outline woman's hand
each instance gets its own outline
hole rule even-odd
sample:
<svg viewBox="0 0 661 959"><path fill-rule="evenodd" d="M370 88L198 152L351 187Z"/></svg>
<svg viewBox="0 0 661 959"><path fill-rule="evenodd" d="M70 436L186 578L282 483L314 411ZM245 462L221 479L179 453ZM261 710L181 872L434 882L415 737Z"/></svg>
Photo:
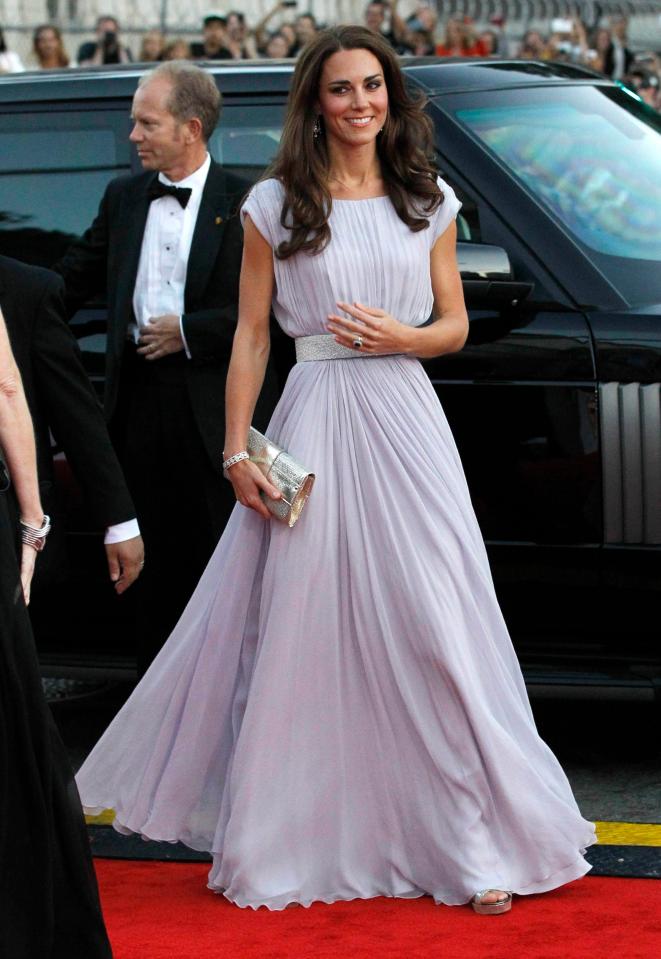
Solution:
<svg viewBox="0 0 661 959"><path fill-rule="evenodd" d="M329 314L327 328L334 336L336 341L345 346L370 355L380 355L398 353L405 353L409 351L408 342L410 328L399 322L384 310L366 306L360 303L349 304L344 302L338 302L339 308L350 316L348 318L333 314ZM354 342L358 337L362 340L360 347L355 346Z"/></svg>
<svg viewBox="0 0 661 959"><path fill-rule="evenodd" d="M31 582L33 577L37 555L37 551L31 546L26 544L22 544L20 571L20 576L25 604L29 605L30 597Z"/></svg>
<svg viewBox="0 0 661 959"><path fill-rule="evenodd" d="M269 498L277 500L281 498L280 492L266 478L256 465L248 460L242 460L230 467L227 471L227 476L233 486L237 500L240 504L254 510L266 519L270 519L271 515L260 495L260 491L264 491Z"/></svg>

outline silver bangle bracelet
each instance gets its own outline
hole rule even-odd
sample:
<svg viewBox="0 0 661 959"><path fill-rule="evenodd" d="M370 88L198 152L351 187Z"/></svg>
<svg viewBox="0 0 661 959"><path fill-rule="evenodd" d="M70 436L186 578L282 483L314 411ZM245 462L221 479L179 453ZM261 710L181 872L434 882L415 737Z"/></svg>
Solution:
<svg viewBox="0 0 661 959"><path fill-rule="evenodd" d="M41 527L34 527L20 520L21 542L26 545L29 545L37 551L42 551L45 545L47 535L50 531L51 527L50 517L44 513L44 516Z"/></svg>
<svg viewBox="0 0 661 959"><path fill-rule="evenodd" d="M223 471L228 470L232 466L239 462L244 460L249 459L249 455L247 451L243 450L231 456L227 459L223 461L222 466Z"/></svg>

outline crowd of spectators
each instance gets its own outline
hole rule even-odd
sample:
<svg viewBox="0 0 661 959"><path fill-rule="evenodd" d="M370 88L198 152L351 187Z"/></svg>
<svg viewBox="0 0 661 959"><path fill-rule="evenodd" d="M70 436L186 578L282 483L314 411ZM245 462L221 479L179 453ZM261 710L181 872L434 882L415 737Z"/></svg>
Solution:
<svg viewBox="0 0 661 959"><path fill-rule="evenodd" d="M634 55L627 43L627 20L623 17L612 17L589 32L579 18L551 20L546 36L538 30L528 30L519 43L512 42L502 18L495 18L487 29L478 30L468 17L451 17L439 23L435 8L426 0L420 0L413 13L405 18L399 14L398 0L367 0L362 20L369 29L382 34L400 55L425 55L483 57L497 55L570 62L584 65L634 89L652 108L661 109L661 57L653 51ZM80 45L74 61L66 51L59 28L52 24L41 25L34 30L31 59L27 68L45 69L131 62L150 62L177 59L210 60L296 57L321 26L310 12L293 13L298 0L279 0L257 24L250 27L241 11L210 12L203 19L200 39L194 43L183 37L168 37L156 28L143 33L140 49L133 54L120 35L120 25L114 16L101 16L97 21L95 38ZM0 72L17 72L25 68L18 56L7 48L0 28Z"/></svg>
<svg viewBox="0 0 661 959"><path fill-rule="evenodd" d="M635 54L629 47L627 37L627 19L619 16L610 18L608 25L599 25L592 33L588 32L579 18L567 19L553 19L548 37L535 30L528 30L522 40L518 56L531 59L561 61L583 65L614 80L621 82L638 93L645 103L661 111L661 56L653 51Z"/></svg>

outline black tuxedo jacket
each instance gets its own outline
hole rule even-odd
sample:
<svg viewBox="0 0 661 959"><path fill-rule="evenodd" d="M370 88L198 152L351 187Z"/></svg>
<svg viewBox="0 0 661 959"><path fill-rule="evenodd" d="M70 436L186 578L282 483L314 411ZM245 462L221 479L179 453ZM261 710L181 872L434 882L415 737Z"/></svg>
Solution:
<svg viewBox="0 0 661 959"><path fill-rule="evenodd" d="M220 472L224 430L225 381L238 314L238 294L243 238L237 208L247 186L212 160L200 204L188 262L183 320L183 328L192 359L185 364L186 381L195 420L214 467ZM108 336L106 358L105 412L111 418L117 404L120 371L128 324L134 321L132 301L149 205L148 191L158 173L148 172L136 176L120 177L110 182L102 199L97 217L79 242L75 243L56 267L65 279L67 308L70 316L93 295L106 290L108 305ZM264 428L277 397L274 377L269 369L253 421Z"/></svg>
<svg viewBox="0 0 661 959"><path fill-rule="evenodd" d="M604 58L604 74L609 77L612 77L615 67L615 47L612 42L606 50ZM624 47L624 75L628 73L635 57L628 47Z"/></svg>
<svg viewBox="0 0 661 959"><path fill-rule="evenodd" d="M5 319L11 344L22 378L34 425L41 492L45 512L51 511L54 471L50 438L50 429L63 449L77 479L84 491L96 522L102 527L122 522L137 516L120 466L110 440L102 409L84 368L77 343L66 321L62 279L53 273L0 255L0 306Z"/></svg>

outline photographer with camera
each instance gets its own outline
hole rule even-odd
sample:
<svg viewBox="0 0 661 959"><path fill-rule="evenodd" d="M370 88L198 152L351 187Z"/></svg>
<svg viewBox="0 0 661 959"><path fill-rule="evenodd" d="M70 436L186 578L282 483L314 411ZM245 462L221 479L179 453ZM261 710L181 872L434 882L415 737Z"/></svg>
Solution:
<svg viewBox="0 0 661 959"><path fill-rule="evenodd" d="M95 28L97 40L84 43L79 47L77 59L80 66L84 66L114 64L131 62L133 58L129 49L121 45L119 35L119 24L115 16L103 15L97 19Z"/></svg>
<svg viewBox="0 0 661 959"><path fill-rule="evenodd" d="M214 60L233 59L233 54L229 47L230 41L227 30L227 17L222 13L210 12L204 16L202 23L202 41L191 43L191 55L194 60Z"/></svg>

